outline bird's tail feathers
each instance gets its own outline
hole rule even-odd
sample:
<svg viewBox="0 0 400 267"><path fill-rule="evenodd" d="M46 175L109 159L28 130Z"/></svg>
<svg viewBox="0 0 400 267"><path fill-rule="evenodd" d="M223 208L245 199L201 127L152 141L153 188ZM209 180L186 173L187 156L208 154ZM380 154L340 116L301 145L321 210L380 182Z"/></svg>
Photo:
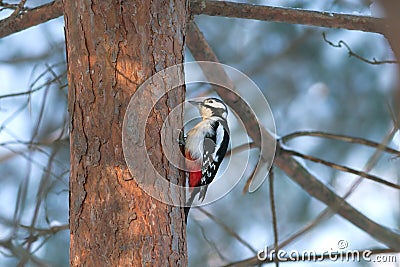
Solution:
<svg viewBox="0 0 400 267"><path fill-rule="evenodd" d="M194 187L192 192L191 193L189 198L184 208L185 216L185 222L187 225L188 214L193 202L195 197L200 191L200 187Z"/></svg>

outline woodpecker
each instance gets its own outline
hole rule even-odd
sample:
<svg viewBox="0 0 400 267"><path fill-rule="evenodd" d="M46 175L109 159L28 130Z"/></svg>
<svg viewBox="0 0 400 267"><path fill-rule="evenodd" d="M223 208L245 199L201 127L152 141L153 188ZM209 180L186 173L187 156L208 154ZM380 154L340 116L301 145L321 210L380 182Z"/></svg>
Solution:
<svg viewBox="0 0 400 267"><path fill-rule="evenodd" d="M187 222L188 213L195 196L199 193L199 201L203 201L205 197L208 186L214 179L227 150L229 142L229 130L227 122L227 118L228 112L227 107L224 102L216 98L208 98L201 102L193 101L188 102L196 106L199 110L202 120L197 124L188 132L186 137L183 142L187 168L189 172L189 189L190 195L185 208L185 221Z"/></svg>

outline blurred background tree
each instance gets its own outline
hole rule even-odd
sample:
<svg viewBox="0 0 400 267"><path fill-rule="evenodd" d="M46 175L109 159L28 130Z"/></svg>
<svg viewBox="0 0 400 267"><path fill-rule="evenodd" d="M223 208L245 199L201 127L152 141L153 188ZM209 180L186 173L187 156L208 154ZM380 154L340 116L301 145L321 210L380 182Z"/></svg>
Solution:
<svg viewBox="0 0 400 267"><path fill-rule="evenodd" d="M250 77L259 87L269 102L275 119L277 135L282 137L297 131L317 131L356 137L381 143L399 150L398 118L396 93L398 67L392 62L377 65L375 61L395 60L395 55L383 34L254 20L198 15L194 19L221 63L235 67ZM69 154L66 69L63 21L61 17L0 39L0 159L1 163L0 210L0 266L15 266L27 262L27 266L69 266L68 198ZM222 199L201 209L192 209L188 226L189 266L221 266L254 257L257 251L274 243L273 218L269 202L271 190L266 182L255 193L242 195L243 187L257 161L257 150L250 150L251 161L238 185ZM368 249L386 246L338 215L322 220L314 221L326 206L309 195L280 169L275 168L274 186L277 227L280 242L291 238L293 234L310 224L315 226L282 248L287 250L339 251L338 243L343 240L347 242L347 249ZM392 153L376 153L376 148L325 138L305 136L295 138L287 143L290 149L335 163L366 171L399 185L399 157ZM400 190L363 179L346 201L374 221L393 229L400 229ZM254 4L343 13L364 16L383 16L383 10L376 2L359 0L295 1L249 1ZM304 160L304 166L339 195L343 197L358 180L358 176ZM29 8L44 5L46 1L1 1L1 18L7 19ZM218 179L227 179L236 174L235 165L239 166L246 156L241 153L233 153L230 166ZM214 94L208 86L187 88L187 98ZM247 138L230 113L232 134L246 143ZM345 266L383 266L382 263L350 262ZM343 266L343 262L326 261L324 266ZM194 56L187 48L186 61L194 61ZM309 266L315 263L299 263L295 266ZM339 48L335 46L341 41L346 43ZM349 58L349 51L356 53ZM392 262L384 266L396 266Z"/></svg>

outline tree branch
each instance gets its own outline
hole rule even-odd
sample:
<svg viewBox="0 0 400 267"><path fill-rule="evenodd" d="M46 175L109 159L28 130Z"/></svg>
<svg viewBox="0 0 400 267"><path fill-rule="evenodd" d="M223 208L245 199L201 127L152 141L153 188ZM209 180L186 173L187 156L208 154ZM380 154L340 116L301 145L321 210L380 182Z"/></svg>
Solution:
<svg viewBox="0 0 400 267"><path fill-rule="evenodd" d="M250 19L308 25L332 28L342 28L370 32L383 33L388 27L385 19L363 16L347 15L328 12L311 11L298 9L255 5L220 1L193 1L191 4L191 12L195 15L201 15L220 16ZM63 15L62 0L54 0L56 1L32 9L16 17L10 17L0 21L0 38L7 36Z"/></svg>
<svg viewBox="0 0 400 267"><path fill-rule="evenodd" d="M55 1L32 9L16 16L11 16L0 21L0 38L4 37L23 30L28 28L45 22L63 15L63 7L62 0L55 0Z"/></svg>
<svg viewBox="0 0 400 267"><path fill-rule="evenodd" d="M348 203L314 176L294 158L288 153L280 149L279 142L277 145L277 153L274 162L274 164L284 171L292 180L298 184L309 194L327 205L334 211L353 224L366 232L376 239L380 241L393 249L400 250L400 235L381 225L371 220ZM271 139L274 139L258 122L251 110L244 101L239 101L240 98L232 92L216 87L216 91L220 96L239 116L244 124L248 134L257 146L268 146ZM201 61L205 60L218 62L216 56L195 23L193 22L189 25L186 38L187 44L192 54L197 61ZM230 79L222 68L218 73L220 80ZM206 69L202 69L206 77L215 75L215 73L209 73ZM264 142L260 143L262 135ZM232 87L229 88L234 88L232 80Z"/></svg>
<svg viewBox="0 0 400 267"><path fill-rule="evenodd" d="M253 5L251 4L236 3L225 1L195 1L191 3L191 10L192 14L197 15L223 16L226 17L252 19L267 21L271 21L288 23L309 25L321 27L336 28L342 28L350 30L356 30L368 32L384 33L388 26L384 19L371 17L342 14L335 13L304 10L298 9L277 7Z"/></svg>

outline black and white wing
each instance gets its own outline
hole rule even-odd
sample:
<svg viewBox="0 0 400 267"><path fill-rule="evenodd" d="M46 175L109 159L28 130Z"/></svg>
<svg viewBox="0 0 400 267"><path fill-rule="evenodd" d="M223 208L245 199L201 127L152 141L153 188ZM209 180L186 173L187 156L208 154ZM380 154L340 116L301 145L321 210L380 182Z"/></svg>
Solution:
<svg viewBox="0 0 400 267"><path fill-rule="evenodd" d="M220 165L226 153L228 147L229 141L229 130L227 124L225 120L219 120L212 123L214 131L213 133L205 137L203 145L203 153L202 170L201 187L200 191L199 200L203 201L205 197L208 186L213 180L216 175Z"/></svg>

